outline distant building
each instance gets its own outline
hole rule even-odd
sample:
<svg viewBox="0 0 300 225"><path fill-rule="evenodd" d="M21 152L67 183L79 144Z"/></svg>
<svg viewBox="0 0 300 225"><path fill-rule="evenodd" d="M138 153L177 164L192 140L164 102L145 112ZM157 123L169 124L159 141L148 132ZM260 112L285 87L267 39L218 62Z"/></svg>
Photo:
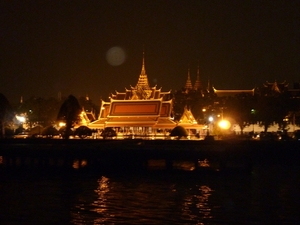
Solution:
<svg viewBox="0 0 300 225"><path fill-rule="evenodd" d="M280 95L286 93L287 93L288 89L288 85L289 85L286 81L279 83L276 81L272 83L267 81L266 81L261 89L261 95L264 96L273 96Z"/></svg>
<svg viewBox="0 0 300 225"><path fill-rule="evenodd" d="M224 90L216 89L214 86L213 88L213 93L218 97L229 97L246 96L254 96L255 92L255 88L248 90L249 89L242 90L238 90L232 89Z"/></svg>

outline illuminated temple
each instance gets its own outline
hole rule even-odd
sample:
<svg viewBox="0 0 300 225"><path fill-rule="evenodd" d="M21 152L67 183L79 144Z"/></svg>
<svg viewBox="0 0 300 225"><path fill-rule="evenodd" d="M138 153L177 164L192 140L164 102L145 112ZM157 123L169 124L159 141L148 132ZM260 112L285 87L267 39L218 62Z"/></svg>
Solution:
<svg viewBox="0 0 300 225"><path fill-rule="evenodd" d="M146 73L144 56L143 54L142 68L136 85L129 88L128 90L126 87L124 92L116 92L110 96L110 101L106 102L102 100L98 119L89 124L88 127L94 129L103 129L107 127L112 127L122 131L125 133L132 133L136 135L150 134L154 134L159 131L163 133L174 128L177 124L171 119L172 103L171 91L165 92L155 86L154 87L150 87Z"/></svg>

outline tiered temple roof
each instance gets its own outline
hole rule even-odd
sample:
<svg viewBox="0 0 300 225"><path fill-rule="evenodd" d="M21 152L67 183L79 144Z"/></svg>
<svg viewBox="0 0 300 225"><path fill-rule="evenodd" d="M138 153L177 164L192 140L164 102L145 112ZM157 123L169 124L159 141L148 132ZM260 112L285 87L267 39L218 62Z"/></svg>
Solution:
<svg viewBox="0 0 300 225"><path fill-rule="evenodd" d="M110 102L106 102L102 101L98 120L89 124L89 127L94 128L102 129L106 127L143 127L166 128L172 129L177 125L171 118L172 105L171 92L162 92L161 88L157 90L156 86L150 87L147 76L145 66L144 53L141 72L137 84L129 89L125 89L125 92L118 92L110 97Z"/></svg>
<svg viewBox="0 0 300 225"><path fill-rule="evenodd" d="M288 85L289 85L286 81L279 83L276 81L272 83L267 81L263 84L263 89L262 91L263 95L270 95L279 94L283 93L288 90Z"/></svg>
<svg viewBox="0 0 300 225"><path fill-rule="evenodd" d="M184 111L177 125L185 127L187 129L201 129L205 126L202 125L199 125L193 115L191 111L191 110L186 107L185 106Z"/></svg>

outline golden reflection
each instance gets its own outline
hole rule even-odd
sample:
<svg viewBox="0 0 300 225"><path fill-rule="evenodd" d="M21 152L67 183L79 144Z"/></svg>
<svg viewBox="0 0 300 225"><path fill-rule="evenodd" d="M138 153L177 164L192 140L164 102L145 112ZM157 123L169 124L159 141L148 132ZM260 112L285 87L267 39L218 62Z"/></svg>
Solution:
<svg viewBox="0 0 300 225"><path fill-rule="evenodd" d="M81 160L81 167L85 167L87 164L87 160Z"/></svg>
<svg viewBox="0 0 300 225"><path fill-rule="evenodd" d="M209 207L208 203L208 199L211 194L211 190L212 191L209 187L204 185L205 186L202 186L198 189L201 191L202 195L197 196L199 203L198 202L197 207L202 215L203 215L203 218L212 218L211 213L211 209Z"/></svg>
<svg viewBox="0 0 300 225"><path fill-rule="evenodd" d="M198 166L203 167L210 167L209 161L206 159L202 160L204 161L198 160Z"/></svg>
<svg viewBox="0 0 300 225"><path fill-rule="evenodd" d="M179 160L181 161L174 161L173 164L173 168L176 169L187 171L191 171L195 170L195 163L190 161L185 161Z"/></svg>
<svg viewBox="0 0 300 225"><path fill-rule="evenodd" d="M92 203L92 206L94 206L94 211L97 213L102 215L106 213L108 207L107 206L107 199L106 195L110 190L109 184L109 180L107 177L103 176L96 182L98 182L98 186L96 190L94 191L98 194L98 198ZM97 218L95 219L94 223L97 224L105 222L104 220L107 220L104 218L108 218L110 216L104 215L103 217Z"/></svg>
<svg viewBox="0 0 300 225"><path fill-rule="evenodd" d="M212 192L211 188L205 185L203 185L199 187L199 189L200 193L193 194L189 195L185 198L185 201L183 207L183 212L184 214L192 219L197 218L199 214L203 216L201 217L204 219L212 218L211 211L211 209L209 205L209 198Z"/></svg>
<svg viewBox="0 0 300 225"><path fill-rule="evenodd" d="M79 169L79 160L74 160L73 163L72 167L75 169Z"/></svg>
<svg viewBox="0 0 300 225"><path fill-rule="evenodd" d="M87 160L83 159L83 160L74 159L76 160L73 160L73 165L71 166L75 169L77 169L85 167L87 164Z"/></svg>
<svg viewBox="0 0 300 225"><path fill-rule="evenodd" d="M110 191L109 178L103 176L97 180L97 185L93 191L92 195L89 192L89 196L93 196L92 199L88 198L84 195L78 196L78 203L73 207L76 209L71 212L72 219L71 223L75 225L96 224L107 224L107 220L112 217L107 211L108 207L107 205L108 199L106 195ZM86 212L89 212L89 216L86 215ZM78 159L75 163L79 163ZM95 213L94 217L90 217Z"/></svg>

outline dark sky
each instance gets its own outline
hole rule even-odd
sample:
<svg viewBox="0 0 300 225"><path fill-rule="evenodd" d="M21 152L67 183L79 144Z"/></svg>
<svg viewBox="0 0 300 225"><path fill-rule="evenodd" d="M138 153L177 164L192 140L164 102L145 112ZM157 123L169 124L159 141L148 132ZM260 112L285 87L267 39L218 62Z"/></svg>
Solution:
<svg viewBox="0 0 300 225"><path fill-rule="evenodd" d="M18 101L21 95L26 99L31 96L44 97L56 97L60 90L63 96L72 94L78 97L88 95L97 104L101 96L105 98L114 90L123 91L136 83L141 70L143 50L145 51L146 69L151 86L162 87L164 91L179 89L186 83L188 66L190 67L192 82L194 82L199 61L201 81L206 85L209 78L216 89L250 89L267 81L289 82L291 87L293 83L300 81L300 34L300 1L286 0L273 0L269 1L259 0L186 0L182 1L166 0L111 0L67 1L61 0L39 1L20 1L9 0L0 2L0 91L12 102ZM127 56L122 64L122 55L113 54L121 65L115 66L109 64L106 57L109 49L117 46L121 47Z"/></svg>

